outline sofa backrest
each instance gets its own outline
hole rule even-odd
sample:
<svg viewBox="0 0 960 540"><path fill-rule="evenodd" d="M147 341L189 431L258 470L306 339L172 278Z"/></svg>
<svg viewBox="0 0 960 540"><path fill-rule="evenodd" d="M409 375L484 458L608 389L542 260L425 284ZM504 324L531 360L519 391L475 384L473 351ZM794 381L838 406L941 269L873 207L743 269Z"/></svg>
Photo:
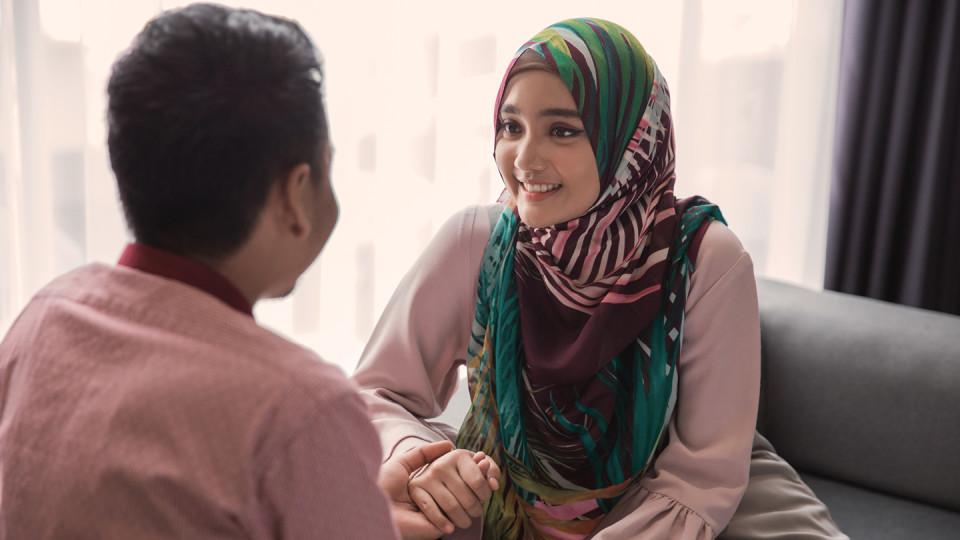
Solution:
<svg viewBox="0 0 960 540"><path fill-rule="evenodd" d="M960 511L960 317L946 315L833 292L817 292L762 279L758 283L762 332L762 376L760 429L772 442L780 454L798 469Z"/></svg>

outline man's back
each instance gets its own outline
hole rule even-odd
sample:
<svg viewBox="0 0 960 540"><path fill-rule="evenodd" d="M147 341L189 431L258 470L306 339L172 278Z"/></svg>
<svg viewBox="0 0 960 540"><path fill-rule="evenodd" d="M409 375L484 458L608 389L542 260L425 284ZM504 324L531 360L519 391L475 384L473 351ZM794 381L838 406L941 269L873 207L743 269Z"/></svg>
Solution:
<svg viewBox="0 0 960 540"><path fill-rule="evenodd" d="M342 374L307 351L257 326L253 319L194 287L128 268L89 265L59 279L35 296L0 346L0 539L82 538L389 538L394 534L385 499L375 485L380 458L379 444L355 390Z"/></svg>

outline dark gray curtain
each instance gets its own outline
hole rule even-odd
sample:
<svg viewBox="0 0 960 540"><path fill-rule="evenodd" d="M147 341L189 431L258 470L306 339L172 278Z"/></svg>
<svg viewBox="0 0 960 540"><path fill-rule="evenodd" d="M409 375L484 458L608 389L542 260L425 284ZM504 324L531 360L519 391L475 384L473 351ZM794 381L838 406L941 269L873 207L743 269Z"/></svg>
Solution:
<svg viewBox="0 0 960 540"><path fill-rule="evenodd" d="M960 0L846 0L841 55L834 170L829 220L825 280L826 288L960 315Z"/></svg>

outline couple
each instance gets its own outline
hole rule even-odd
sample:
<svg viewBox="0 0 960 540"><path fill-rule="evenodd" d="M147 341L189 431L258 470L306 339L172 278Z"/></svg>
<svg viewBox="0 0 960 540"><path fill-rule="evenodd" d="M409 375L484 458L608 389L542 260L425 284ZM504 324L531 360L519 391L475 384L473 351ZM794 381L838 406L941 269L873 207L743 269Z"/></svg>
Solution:
<svg viewBox="0 0 960 540"><path fill-rule="evenodd" d="M256 325L251 310L259 299L287 295L324 246L339 216L329 174L332 151L322 96L322 70L314 45L295 22L251 11L199 4L164 13L150 21L115 65L108 86L109 152L127 222L135 238L114 266L92 264L58 278L33 298L0 345L0 539L309 538L673 539L775 537L842 538L828 511L754 430L759 390L759 325L752 263L716 207L699 198L675 199L673 134L667 86L653 61L628 31L607 21L580 18L552 25L522 46L508 68L496 100L494 157L506 187L500 204L463 210L448 221L395 293L361 359L353 384L313 354ZM468 367L471 408L460 430L432 423L452 396L463 363Z"/></svg>

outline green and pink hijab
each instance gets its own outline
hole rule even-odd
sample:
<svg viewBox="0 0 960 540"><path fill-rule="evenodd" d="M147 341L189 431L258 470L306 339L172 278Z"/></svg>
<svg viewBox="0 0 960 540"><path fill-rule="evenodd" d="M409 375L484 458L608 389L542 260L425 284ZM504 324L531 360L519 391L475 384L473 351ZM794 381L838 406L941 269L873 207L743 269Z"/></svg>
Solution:
<svg viewBox="0 0 960 540"><path fill-rule="evenodd" d="M570 19L547 27L519 49L501 84L495 110L497 125L504 92L518 58L532 50L561 78L573 96L593 148L601 184L600 197L583 216L551 227L531 228L520 221L515 205L509 204L495 226L483 257L468 363L471 407L458 436L458 446L493 455L504 471L502 486L485 506L484 539L573 538L589 535L632 483L644 475L662 446L677 397L677 366L683 335L684 310L698 243L710 220L723 220L717 208L698 198L681 201L674 197L674 141L667 86L654 62L633 35L616 24L596 19Z"/></svg>

